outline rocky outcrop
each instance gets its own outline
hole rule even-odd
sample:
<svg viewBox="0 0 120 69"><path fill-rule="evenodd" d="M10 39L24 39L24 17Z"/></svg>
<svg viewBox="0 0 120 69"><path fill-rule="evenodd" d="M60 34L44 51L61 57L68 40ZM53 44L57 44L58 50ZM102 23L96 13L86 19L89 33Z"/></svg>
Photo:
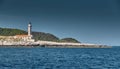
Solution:
<svg viewBox="0 0 120 69"><path fill-rule="evenodd" d="M40 46L47 47L66 47L70 48L68 47L77 48L110 48L110 46L102 45L93 44L81 43L69 43L65 42L67 43L63 42L58 42L44 41L37 41L37 42Z"/></svg>
<svg viewBox="0 0 120 69"><path fill-rule="evenodd" d="M110 46L101 45L93 44L79 43L69 43L65 42L67 43L63 42L59 42L45 41L39 41L35 42L23 41L0 41L0 46L17 46L21 47L22 46L33 46L46 47L53 47L66 48L110 48Z"/></svg>

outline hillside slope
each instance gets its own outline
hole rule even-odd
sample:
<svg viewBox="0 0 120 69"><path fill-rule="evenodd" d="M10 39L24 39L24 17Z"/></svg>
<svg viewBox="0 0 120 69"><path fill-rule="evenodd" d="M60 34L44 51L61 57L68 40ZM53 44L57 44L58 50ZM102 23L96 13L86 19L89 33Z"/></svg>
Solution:
<svg viewBox="0 0 120 69"><path fill-rule="evenodd" d="M59 38L53 35L53 34L41 32L32 32L33 37L36 41L37 40L50 41L58 41L59 39Z"/></svg>
<svg viewBox="0 0 120 69"><path fill-rule="evenodd" d="M13 36L17 34L27 34L27 32L19 29L6 28L0 28L0 35L3 36Z"/></svg>
<svg viewBox="0 0 120 69"><path fill-rule="evenodd" d="M69 42L78 43L80 42L75 39L73 38L68 38L60 39L54 35L49 33L39 32L32 32L33 38L36 40L51 41L60 42ZM23 34L27 34L27 32L23 30L18 29L6 28L0 28L0 36L12 36L16 35L20 34L18 35Z"/></svg>
<svg viewBox="0 0 120 69"><path fill-rule="evenodd" d="M77 43L81 43L79 41L73 38L64 38L59 41L64 42L70 42Z"/></svg>

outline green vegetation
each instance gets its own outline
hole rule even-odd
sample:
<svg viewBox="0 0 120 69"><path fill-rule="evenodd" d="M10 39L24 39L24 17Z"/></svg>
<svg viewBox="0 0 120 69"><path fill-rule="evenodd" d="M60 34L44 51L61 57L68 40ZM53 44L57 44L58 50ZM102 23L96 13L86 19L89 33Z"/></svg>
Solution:
<svg viewBox="0 0 120 69"><path fill-rule="evenodd" d="M52 34L48 33L40 32L32 32L33 38L36 40L51 41L62 42L69 42L78 43L80 42L75 39L73 38L68 38L60 39ZM4 28L0 28L0 36L11 36L23 34L27 34L27 32L23 30L18 29Z"/></svg>
<svg viewBox="0 0 120 69"><path fill-rule="evenodd" d="M35 37L32 37L36 40L40 40L49 41L58 41L59 39L59 38L49 33L39 32L34 32L31 34Z"/></svg>
<svg viewBox="0 0 120 69"><path fill-rule="evenodd" d="M3 36L13 36L17 34L27 34L27 32L22 30L17 29L5 28L0 28L0 35Z"/></svg>
<svg viewBox="0 0 120 69"><path fill-rule="evenodd" d="M64 38L59 41L64 42L71 42L76 43L80 43L80 42L73 38Z"/></svg>

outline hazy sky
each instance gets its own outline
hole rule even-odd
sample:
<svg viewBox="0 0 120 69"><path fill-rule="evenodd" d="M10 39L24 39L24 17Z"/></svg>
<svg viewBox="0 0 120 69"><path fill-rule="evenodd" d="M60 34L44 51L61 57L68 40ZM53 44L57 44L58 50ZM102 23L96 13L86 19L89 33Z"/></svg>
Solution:
<svg viewBox="0 0 120 69"><path fill-rule="evenodd" d="M51 33L59 37L60 38L68 37L72 37L75 38L84 43L94 43L99 44L116 45L120 45L120 0L0 0L0 27L18 28L20 29L27 30L27 24L28 24L30 20L33 26L33 31L38 31L42 32Z"/></svg>

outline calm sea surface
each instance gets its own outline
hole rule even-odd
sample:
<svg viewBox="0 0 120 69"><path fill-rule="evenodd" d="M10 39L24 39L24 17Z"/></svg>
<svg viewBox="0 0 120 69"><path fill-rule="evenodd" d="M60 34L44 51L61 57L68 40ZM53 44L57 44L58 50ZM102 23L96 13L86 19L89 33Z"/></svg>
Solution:
<svg viewBox="0 0 120 69"><path fill-rule="evenodd" d="M90 49L84 48L5 48L1 47L0 50L0 69L120 69L120 47L115 47L106 49L102 49L88 48Z"/></svg>

